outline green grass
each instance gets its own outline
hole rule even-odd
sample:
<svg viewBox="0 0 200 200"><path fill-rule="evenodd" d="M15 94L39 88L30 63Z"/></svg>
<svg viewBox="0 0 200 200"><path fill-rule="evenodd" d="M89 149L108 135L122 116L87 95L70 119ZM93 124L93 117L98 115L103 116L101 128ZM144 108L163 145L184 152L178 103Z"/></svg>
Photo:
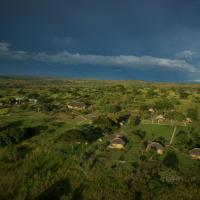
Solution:
<svg viewBox="0 0 200 200"><path fill-rule="evenodd" d="M79 200L90 199L96 200L105 199L151 199L161 188L166 193L174 195L177 191L184 194L190 192L185 185L189 178L195 176L196 180L191 183L195 190L198 191L199 175L199 161L192 160L189 155L189 147L181 148L183 147L174 144L165 147L165 152L162 156L158 156L154 150L150 151L146 151L145 140L154 140L160 137L164 137L168 145L174 128L170 125L144 124L145 120L151 123L148 110L141 110L140 105L145 102L147 105L154 104L163 95L165 96L161 98L171 99L175 98L180 101L181 105L175 105L174 109L185 113L188 108L198 105L193 103L191 97L186 100L179 99L179 94L178 89L185 85L149 83L129 81L74 81L65 82L63 79L56 82L49 80L0 80L0 86L2 85L0 92L0 101L9 95L26 97L35 93L38 95L38 103L33 106L29 104L19 105L14 104L6 106L0 110L0 125L3 131L2 134L9 132L9 125L14 129L21 128L23 129L32 127L45 126L39 133L23 140L18 143L0 147L0 186L0 199L4 200L11 199L23 200L26 199L37 199L40 195L50 193L59 190L59 181L66 180L70 183L70 193L65 196L61 194L63 199L81 199ZM69 137L64 141L58 139L69 130L74 129L82 130L84 124L92 126L98 126L87 115L90 114L100 116L106 116L113 120L124 114L130 114L134 117L140 115L143 123L136 127L133 120L121 127L114 125L110 127L111 131L101 127L101 137L102 141L94 140L86 144L84 139L80 144L78 136L73 142L68 142ZM162 182L157 175L158 169L166 170L166 166L162 163L168 151L175 150L179 160L179 169L173 169L177 174L181 174L184 181L182 185L180 183L181 190L176 190L177 185L170 186ZM77 99L92 104L84 111L79 111L67 110L65 106L69 99ZM124 135L128 141L123 150L109 149L108 146L117 133ZM105 104L112 105L120 105L122 111L118 112L104 111ZM148 91L156 89L157 95L147 97ZM135 130L139 129L145 131L147 135L138 135ZM191 92L200 86L191 86L185 89ZM188 127L178 126L176 131L183 130L187 131ZM190 126L194 126L196 130L199 125L199 121L197 120ZM52 111L51 106L55 104L58 105ZM44 101L53 98L53 102L46 102ZM122 89L117 89L119 84L123 85ZM137 89L141 89L142 93L137 93ZM178 137L174 137L174 142L178 141ZM175 191L174 194L171 190L172 186ZM149 187L149 183L153 183L153 186ZM169 119L166 123L170 124ZM63 193L62 188L59 192ZM4 131L4 127L8 130Z"/></svg>
<svg viewBox="0 0 200 200"><path fill-rule="evenodd" d="M142 124L137 127L140 128L145 131L146 131L147 137L154 139L158 137L163 137L168 141L169 141L172 135L174 127L169 125L165 125L149 124ZM187 127L181 126L177 126L177 128L176 133L181 130L187 130Z"/></svg>

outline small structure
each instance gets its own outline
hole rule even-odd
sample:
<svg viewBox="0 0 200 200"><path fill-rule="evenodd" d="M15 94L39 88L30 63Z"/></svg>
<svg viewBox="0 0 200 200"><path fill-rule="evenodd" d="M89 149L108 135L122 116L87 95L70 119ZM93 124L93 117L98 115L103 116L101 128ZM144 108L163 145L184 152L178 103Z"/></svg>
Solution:
<svg viewBox="0 0 200 200"><path fill-rule="evenodd" d="M188 124L192 123L192 120L190 118L186 118L186 123Z"/></svg>
<svg viewBox="0 0 200 200"><path fill-rule="evenodd" d="M156 118L158 124L160 124L160 122L164 122L165 121L165 117L162 115L158 115Z"/></svg>
<svg viewBox="0 0 200 200"><path fill-rule="evenodd" d="M35 103L37 103L37 99L28 99L29 103L37 104Z"/></svg>
<svg viewBox="0 0 200 200"><path fill-rule="evenodd" d="M72 109L85 109L86 108L86 104L82 102L74 101L72 101L67 104L67 108Z"/></svg>
<svg viewBox="0 0 200 200"><path fill-rule="evenodd" d="M151 107L148 111L150 112L151 116L151 121L153 125L153 116L155 112L156 111L152 108Z"/></svg>
<svg viewBox="0 0 200 200"><path fill-rule="evenodd" d="M148 111L153 114L154 112L155 114L155 110L152 108L151 107Z"/></svg>
<svg viewBox="0 0 200 200"><path fill-rule="evenodd" d="M15 104L20 104L24 101L23 100L22 98L15 98Z"/></svg>
<svg viewBox="0 0 200 200"><path fill-rule="evenodd" d="M192 158L193 159L200 160L200 148L195 148L191 150L190 151L190 155Z"/></svg>
<svg viewBox="0 0 200 200"><path fill-rule="evenodd" d="M153 149L156 150L158 155L162 155L164 151L164 148L160 143L156 142L149 142L146 149L147 150Z"/></svg>
<svg viewBox="0 0 200 200"><path fill-rule="evenodd" d="M117 119L117 124L121 126L123 126L128 120L130 116L129 114L121 116Z"/></svg>
<svg viewBox="0 0 200 200"><path fill-rule="evenodd" d="M122 136L117 135L114 139L112 139L109 146L108 147L112 149L123 149L125 144L126 144L126 142Z"/></svg>
<svg viewBox="0 0 200 200"><path fill-rule="evenodd" d="M182 121L185 126L192 123L192 120L190 118L186 118L186 119Z"/></svg>

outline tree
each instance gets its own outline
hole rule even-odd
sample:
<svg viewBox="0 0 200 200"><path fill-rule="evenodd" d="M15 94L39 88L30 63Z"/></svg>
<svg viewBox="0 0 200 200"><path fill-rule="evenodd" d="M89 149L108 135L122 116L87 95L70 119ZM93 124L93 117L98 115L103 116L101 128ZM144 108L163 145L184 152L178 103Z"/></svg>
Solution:
<svg viewBox="0 0 200 200"><path fill-rule="evenodd" d="M174 109L174 104L170 101L166 99L160 101L158 101L155 103L154 108L158 110L167 110Z"/></svg>
<svg viewBox="0 0 200 200"><path fill-rule="evenodd" d="M160 136L161 137L156 138L154 141L159 143L163 145L164 146L165 146L166 140L164 137Z"/></svg>
<svg viewBox="0 0 200 200"><path fill-rule="evenodd" d="M166 156L165 157L163 161L163 164L167 167L174 169L177 169L179 164L179 161L177 156L175 152L173 151L168 151Z"/></svg>
<svg viewBox="0 0 200 200"><path fill-rule="evenodd" d="M159 171L159 174L158 172L161 181L168 184L172 184L172 185L180 183L181 180L182 182L182 177L178 175L176 171L168 168L166 169L162 169L164 170Z"/></svg>
<svg viewBox="0 0 200 200"><path fill-rule="evenodd" d="M106 104L108 105L105 105L104 109L106 112L115 113L121 111L121 107L118 105Z"/></svg>
<svg viewBox="0 0 200 200"><path fill-rule="evenodd" d="M116 128L117 126L117 125L114 121L107 117L102 116L98 117L98 118L94 120L93 125L97 127L100 127L103 131L108 132L109 132Z"/></svg>
<svg viewBox="0 0 200 200"><path fill-rule="evenodd" d="M145 137L146 133L147 132L140 130L142 129L136 129L138 130L134 130L133 133L134 134L140 137L140 139L143 139Z"/></svg>
<svg viewBox="0 0 200 200"><path fill-rule="evenodd" d="M189 108L187 111L187 116L192 119L195 120L199 119L198 118L198 112L197 108Z"/></svg>
<svg viewBox="0 0 200 200"><path fill-rule="evenodd" d="M137 127L140 123L141 121L141 120L140 116L136 116L134 122Z"/></svg>
<svg viewBox="0 0 200 200"><path fill-rule="evenodd" d="M185 115L179 112L174 111L166 113L166 118L170 119L172 127L174 124L174 120L176 120L181 121L185 119Z"/></svg>

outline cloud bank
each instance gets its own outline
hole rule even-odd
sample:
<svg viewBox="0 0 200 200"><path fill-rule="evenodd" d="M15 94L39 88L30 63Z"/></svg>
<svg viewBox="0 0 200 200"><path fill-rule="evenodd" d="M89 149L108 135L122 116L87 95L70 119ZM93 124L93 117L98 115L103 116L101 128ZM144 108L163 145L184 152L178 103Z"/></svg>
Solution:
<svg viewBox="0 0 200 200"><path fill-rule="evenodd" d="M1 41L0 46L0 59L4 59L19 60L25 60L31 58L30 54L29 56L25 51L15 51L11 50L10 46L12 45L9 43L2 43Z"/></svg>
<svg viewBox="0 0 200 200"><path fill-rule="evenodd" d="M185 50L180 52L179 51L176 55L177 60L178 59L182 59L191 60L195 57L198 56L198 53L190 50Z"/></svg>
<svg viewBox="0 0 200 200"><path fill-rule="evenodd" d="M85 54L81 54L77 53L73 54L67 51L60 52L53 54L48 54L44 52L31 54L24 51L13 51L10 47L12 46L8 43L0 43L0 59L24 60L33 60L41 62L50 63L56 63L68 65L88 65L120 67L137 68L144 69L167 70L177 70L191 72L195 72L197 69L193 65L182 59L178 59L160 58L149 56L141 56L127 55L109 56L101 55Z"/></svg>

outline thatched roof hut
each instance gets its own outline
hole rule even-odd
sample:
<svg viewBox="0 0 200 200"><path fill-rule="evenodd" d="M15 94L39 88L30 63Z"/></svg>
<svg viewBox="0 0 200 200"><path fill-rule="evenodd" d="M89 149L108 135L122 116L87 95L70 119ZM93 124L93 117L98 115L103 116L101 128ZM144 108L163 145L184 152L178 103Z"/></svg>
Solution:
<svg viewBox="0 0 200 200"><path fill-rule="evenodd" d="M151 113L155 113L155 110L152 108L151 107L148 111Z"/></svg>
<svg viewBox="0 0 200 200"><path fill-rule="evenodd" d="M191 124L189 123L193 123L192 122L191 118L186 118L186 123Z"/></svg>
<svg viewBox="0 0 200 200"><path fill-rule="evenodd" d="M147 146L147 149L145 150L155 149L157 152L157 154L162 155L164 151L164 148L160 143L156 142L149 142Z"/></svg>
<svg viewBox="0 0 200 200"><path fill-rule="evenodd" d="M190 156L193 158L191 159L196 159L200 160L200 148L195 148L191 150L190 151Z"/></svg>
<svg viewBox="0 0 200 200"><path fill-rule="evenodd" d="M164 116L160 114L160 115L157 116L156 119L159 125L159 123L165 121L165 117Z"/></svg>
<svg viewBox="0 0 200 200"><path fill-rule="evenodd" d="M86 108L86 104L85 103L73 100L74 101L70 101L67 105L68 108L71 109L85 109Z"/></svg>
<svg viewBox="0 0 200 200"><path fill-rule="evenodd" d="M112 139L110 143L109 148L116 149L123 149L125 144L126 144L126 141L124 137L118 135L113 139Z"/></svg>

